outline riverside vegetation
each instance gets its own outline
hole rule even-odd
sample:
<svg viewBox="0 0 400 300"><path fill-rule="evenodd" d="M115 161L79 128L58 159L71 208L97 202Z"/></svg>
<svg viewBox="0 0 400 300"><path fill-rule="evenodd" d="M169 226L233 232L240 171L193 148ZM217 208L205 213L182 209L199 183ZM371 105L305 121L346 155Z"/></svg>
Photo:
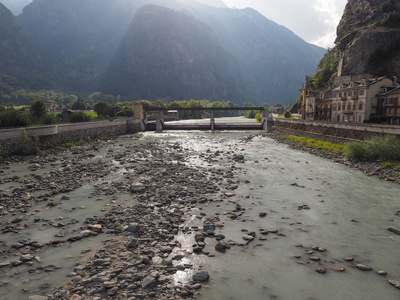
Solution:
<svg viewBox="0 0 400 300"><path fill-rule="evenodd" d="M274 127L274 130L267 135L282 143L290 145L290 147L305 151L315 155L330 159L338 163L344 164L352 168L356 168L370 176L377 176L381 179L398 183L400 184L400 142L394 135L388 135L381 137L375 137L366 141L350 141L345 139L309 133L276 127Z"/></svg>

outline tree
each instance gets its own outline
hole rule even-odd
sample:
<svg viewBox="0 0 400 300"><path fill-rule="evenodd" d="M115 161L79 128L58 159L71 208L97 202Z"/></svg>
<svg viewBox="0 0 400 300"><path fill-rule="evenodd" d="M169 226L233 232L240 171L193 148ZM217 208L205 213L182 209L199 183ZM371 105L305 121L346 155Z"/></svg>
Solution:
<svg viewBox="0 0 400 300"><path fill-rule="evenodd" d="M82 99L80 97L73 103L71 108L74 110L85 110L86 108L86 106Z"/></svg>
<svg viewBox="0 0 400 300"><path fill-rule="evenodd" d="M37 119L39 119L44 116L47 112L47 108L46 105L43 100L39 99L40 100L36 100L32 101L30 109L30 114Z"/></svg>
<svg viewBox="0 0 400 300"><path fill-rule="evenodd" d="M97 115L101 117L105 117L110 109L110 105L104 101L100 101L93 106L93 110L97 113Z"/></svg>

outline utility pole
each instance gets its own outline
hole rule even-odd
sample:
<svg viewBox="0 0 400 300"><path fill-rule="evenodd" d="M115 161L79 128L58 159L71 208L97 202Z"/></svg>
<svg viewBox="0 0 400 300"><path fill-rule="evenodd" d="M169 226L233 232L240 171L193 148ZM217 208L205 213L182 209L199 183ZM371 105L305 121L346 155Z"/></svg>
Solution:
<svg viewBox="0 0 400 300"><path fill-rule="evenodd" d="M28 105L26 104L25 103L26 107L25 105L26 120L27 127L29 127L29 122L28 109ZM27 103L26 100L26 91L24 91L24 102Z"/></svg>

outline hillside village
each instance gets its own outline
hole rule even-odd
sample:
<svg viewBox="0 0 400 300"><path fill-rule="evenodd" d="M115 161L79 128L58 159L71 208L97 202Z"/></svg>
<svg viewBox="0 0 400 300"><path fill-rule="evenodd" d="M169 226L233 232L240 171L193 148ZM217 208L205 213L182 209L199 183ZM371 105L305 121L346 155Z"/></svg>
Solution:
<svg viewBox="0 0 400 300"><path fill-rule="evenodd" d="M316 91L311 90L309 82L306 82L302 90L303 101L301 108L301 118L304 120L314 120L332 122L361 123L383 123L395 125L400 125L400 84L395 75L393 78L383 77L373 77L368 74L362 74L360 75L336 77L332 89Z"/></svg>

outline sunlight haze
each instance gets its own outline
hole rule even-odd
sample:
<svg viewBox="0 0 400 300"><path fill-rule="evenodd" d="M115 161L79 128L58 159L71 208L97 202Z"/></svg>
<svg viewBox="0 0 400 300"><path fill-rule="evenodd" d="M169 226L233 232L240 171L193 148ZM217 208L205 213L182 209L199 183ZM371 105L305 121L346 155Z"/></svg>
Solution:
<svg viewBox="0 0 400 300"><path fill-rule="evenodd" d="M255 9L271 20L286 27L302 38L306 41L317 45L326 48L334 46L334 41L336 37L336 28L342 16L347 0L282 0L278 1L272 0L255 0L251 1L245 0L223 0L230 7L243 8L250 7Z"/></svg>

